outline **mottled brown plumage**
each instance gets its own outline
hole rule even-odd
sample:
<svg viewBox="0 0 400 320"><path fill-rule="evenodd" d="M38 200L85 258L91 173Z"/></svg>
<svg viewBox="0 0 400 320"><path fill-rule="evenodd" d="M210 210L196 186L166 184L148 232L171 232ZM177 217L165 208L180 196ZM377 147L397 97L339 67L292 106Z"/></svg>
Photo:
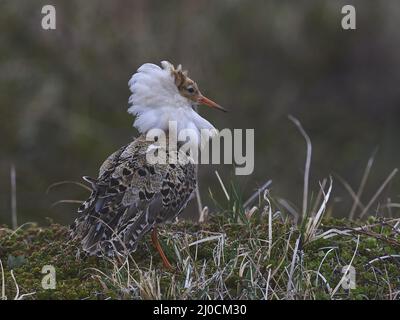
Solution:
<svg viewBox="0 0 400 320"><path fill-rule="evenodd" d="M141 136L112 154L102 165L97 179L85 177L86 181L90 182L92 193L88 199L82 204L78 210L79 215L72 227L71 232L72 237L81 239L83 249L91 254L105 255L124 254L135 251L138 241L156 225L173 220L184 209L191 197L196 186L195 165L189 161L185 164L149 164L146 158L146 153L150 145L156 145L161 148L157 143L146 141L145 136ZM180 158L188 160L186 155L179 151ZM165 150L168 158L168 150Z"/></svg>

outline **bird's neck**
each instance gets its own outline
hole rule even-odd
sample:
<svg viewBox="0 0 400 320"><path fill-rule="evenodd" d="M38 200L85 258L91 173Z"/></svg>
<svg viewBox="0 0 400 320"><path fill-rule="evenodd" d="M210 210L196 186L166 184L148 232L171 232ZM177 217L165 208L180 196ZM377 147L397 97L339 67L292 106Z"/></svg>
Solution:
<svg viewBox="0 0 400 320"><path fill-rule="evenodd" d="M204 139L208 139L216 134L216 130L212 124L203 118L190 107L159 107L156 109L148 108L137 114L134 125L140 133L149 136L149 139L156 136L160 136L169 137L168 141L172 141L175 137L177 142L188 142L199 147L202 145L202 134Z"/></svg>

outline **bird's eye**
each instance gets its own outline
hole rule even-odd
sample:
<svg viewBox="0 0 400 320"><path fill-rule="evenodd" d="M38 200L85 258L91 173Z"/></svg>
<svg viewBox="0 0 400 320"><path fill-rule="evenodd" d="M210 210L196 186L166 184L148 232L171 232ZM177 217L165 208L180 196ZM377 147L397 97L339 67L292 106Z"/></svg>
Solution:
<svg viewBox="0 0 400 320"><path fill-rule="evenodd" d="M188 86L190 87L187 87L187 91L192 94L192 92L193 94L195 90L194 89L192 86Z"/></svg>

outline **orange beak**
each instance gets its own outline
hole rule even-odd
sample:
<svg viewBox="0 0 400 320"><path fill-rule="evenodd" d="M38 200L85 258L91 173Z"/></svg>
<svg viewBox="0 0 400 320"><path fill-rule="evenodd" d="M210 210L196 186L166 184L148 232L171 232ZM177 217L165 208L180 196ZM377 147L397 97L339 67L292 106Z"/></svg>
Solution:
<svg viewBox="0 0 400 320"><path fill-rule="evenodd" d="M200 96L197 101L198 101L199 105L200 104L206 105L210 107L215 108L224 112L226 112L228 111L213 101L201 95Z"/></svg>

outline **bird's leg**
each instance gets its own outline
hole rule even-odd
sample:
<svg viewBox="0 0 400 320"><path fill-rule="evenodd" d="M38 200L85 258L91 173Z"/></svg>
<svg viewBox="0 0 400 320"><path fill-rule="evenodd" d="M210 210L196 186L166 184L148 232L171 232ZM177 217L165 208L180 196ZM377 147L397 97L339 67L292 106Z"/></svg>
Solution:
<svg viewBox="0 0 400 320"><path fill-rule="evenodd" d="M169 270L173 270L173 268L162 249L162 248L158 240L157 232L157 228L155 227L154 226L151 237L153 244L160 255L162 259L164 267L165 267Z"/></svg>

